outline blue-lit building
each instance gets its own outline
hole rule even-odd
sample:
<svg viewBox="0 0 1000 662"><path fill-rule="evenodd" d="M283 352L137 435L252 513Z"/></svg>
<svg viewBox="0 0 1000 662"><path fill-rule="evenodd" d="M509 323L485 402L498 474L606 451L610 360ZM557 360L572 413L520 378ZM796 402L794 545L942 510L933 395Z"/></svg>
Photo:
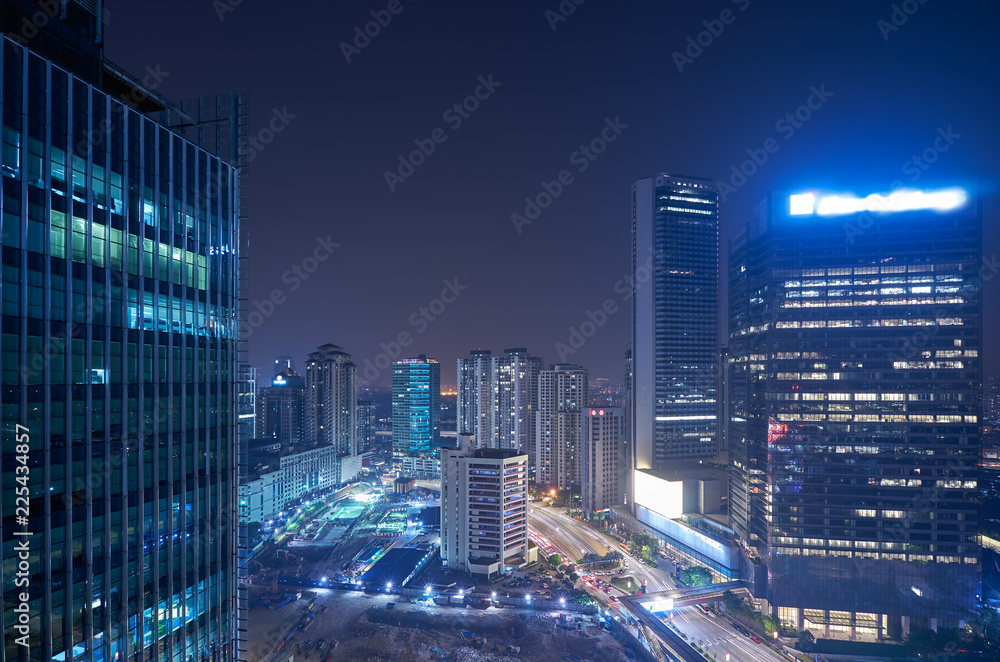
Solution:
<svg viewBox="0 0 1000 662"><path fill-rule="evenodd" d="M730 519L750 564L758 569L755 594L767 611L793 628L812 630L816 636L868 639L901 639L912 627L960 626L976 609L981 551L977 543L982 363L982 221L977 193L970 187L920 192L901 190L865 196L817 191L771 194L730 249Z"/></svg>
<svg viewBox="0 0 1000 662"><path fill-rule="evenodd" d="M238 619L237 429L240 209L237 149L243 102L237 94L211 98L196 107L171 105L149 89L157 83L150 73L145 85L103 59L101 2L46 3L61 10L49 17L35 1L0 1L5 34L0 45L0 123L2 127L2 241L0 390L3 436L0 505L2 519L3 661L236 660L241 649ZM25 519L15 509L18 496L30 500ZM197 143L169 128L183 123ZM22 634L17 629L22 603L28 620ZM23 454L13 439L25 430Z"/></svg>
<svg viewBox="0 0 1000 662"><path fill-rule="evenodd" d="M285 445L291 445L306 441L317 441L308 438L306 433L307 407L307 395L306 380L291 368L285 368L273 378L271 385L260 388L257 400L258 430L259 438L276 440Z"/></svg>
<svg viewBox="0 0 1000 662"><path fill-rule="evenodd" d="M421 354L418 358L405 359L394 362L392 366L392 407L393 461L397 469L407 476L434 478L440 476L439 440L440 378L440 363Z"/></svg>
<svg viewBox="0 0 1000 662"><path fill-rule="evenodd" d="M660 174L634 182L632 193L633 248L632 261L632 328L630 434L633 440L630 468L661 470L674 468L680 463L714 458L718 452L718 382L719 284L718 193L712 181L691 177Z"/></svg>

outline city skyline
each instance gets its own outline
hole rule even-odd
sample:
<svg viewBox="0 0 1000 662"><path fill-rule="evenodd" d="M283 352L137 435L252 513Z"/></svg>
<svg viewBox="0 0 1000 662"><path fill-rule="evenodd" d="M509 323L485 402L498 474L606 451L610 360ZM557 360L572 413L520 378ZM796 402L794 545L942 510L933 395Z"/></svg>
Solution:
<svg viewBox="0 0 1000 662"><path fill-rule="evenodd" d="M816 7L721 2L718 7L678 6L666 22L656 3L638 3L625 12L606 4L588 3L552 25L544 7L447 8L431 11L410 4L348 63L339 48L379 8L357 1L317 10L316 20L274 23L271 8L242 3L225 11L191 0L162 18L163 30L149 33L143 6L111 1L108 54L130 70L169 72L157 90L179 99L226 85L251 89L250 133L280 128L254 144L252 169L268 186L254 192L250 294L263 308L276 288L282 301L248 336L251 365L266 367L281 349L300 357L329 337L352 349L361 380L388 385L388 368L363 369L422 352L450 365L473 347L527 346L551 364L565 360L587 366L595 377L621 378L620 356L629 345L629 303L620 291L629 272L629 195L631 182L655 172L683 173L726 183L720 192L720 243L725 247L767 192L812 183L851 192L894 182L928 188L976 175L984 180L984 254L992 268L1000 251L994 183L1000 172L1000 143L984 109L996 106L996 90L980 84L966 63L996 59L988 20L969 20L998 10L966 3L924 4L897 30L878 26L891 18L891 3ZM391 192L384 177L438 127L446 140ZM451 257L399 280L386 275L411 259L414 250L441 251ZM563 191L528 225L511 217L527 217L525 198L545 200L542 182L561 185ZM616 312L577 349L574 334L607 300ZM986 285L985 325L987 338L1000 327L1000 302L994 280ZM614 137L582 173L570 159L580 146ZM456 128L441 115L471 95L478 107ZM325 65L318 74L294 65L287 41ZM735 17L718 36L700 37L725 8ZM634 43L627 51L609 51L598 44L622 32ZM308 81L315 75L333 81L345 104ZM1000 373L1000 355L986 347L986 375ZM534 57L511 59L504 50L513 39ZM181 32L198 41L198 55L168 35ZM322 331L305 330L293 321L308 314ZM547 274L563 273L575 286L562 289ZM317 269L305 279L283 273L295 267ZM579 250L602 259L580 262L569 257ZM246 49L245 35L274 48ZM410 344L391 356L400 334L408 334ZM365 310L361 320L326 311ZM498 85L491 93L478 79L491 76ZM410 218L386 233L388 218ZM442 384L452 388L455 375L446 369ZM337 193L333 207L322 201L329 190ZM332 304L314 313L319 295ZM533 59L552 63L542 68L526 64ZM326 287L351 280L356 288ZM557 184L564 169L574 181ZM559 357L559 343L574 351Z"/></svg>
<svg viewBox="0 0 1000 662"><path fill-rule="evenodd" d="M560 0L505 5L354 0L301 9L239 0L178 0L167 9L117 0L0 0L0 412L5 436L0 506L5 639L0 661L273 662L315 653L316 660L454 657L460 647L540 659L772 661L840 653L885 659L959 649L970 659L1000 659L1000 139L992 116L1000 91L983 68L1000 56L1000 6L911 0L807 6L792 0L610 3Z"/></svg>

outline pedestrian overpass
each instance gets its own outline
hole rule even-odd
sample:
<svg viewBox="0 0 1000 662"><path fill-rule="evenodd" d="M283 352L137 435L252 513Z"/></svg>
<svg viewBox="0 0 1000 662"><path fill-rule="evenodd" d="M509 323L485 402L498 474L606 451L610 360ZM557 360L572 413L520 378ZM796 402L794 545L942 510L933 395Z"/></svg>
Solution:
<svg viewBox="0 0 1000 662"><path fill-rule="evenodd" d="M735 593L746 591L749 595L749 588L746 581L732 581L692 587L669 589L669 590L635 596L629 596L652 612L661 612L676 608L721 601L723 595L727 590Z"/></svg>
<svg viewBox="0 0 1000 662"><path fill-rule="evenodd" d="M725 591L742 592L749 592L747 583L742 580L685 588L679 588L647 594L622 596L619 600L623 614L628 623L637 627L649 644L651 651L657 659L663 662L674 659L684 662L703 662L704 658L693 649L690 644L663 623L658 615L676 608L720 601Z"/></svg>

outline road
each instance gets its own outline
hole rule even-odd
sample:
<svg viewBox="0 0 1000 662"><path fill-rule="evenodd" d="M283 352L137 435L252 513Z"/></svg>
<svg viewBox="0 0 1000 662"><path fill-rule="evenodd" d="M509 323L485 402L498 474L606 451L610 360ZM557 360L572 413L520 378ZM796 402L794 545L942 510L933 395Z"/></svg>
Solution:
<svg viewBox="0 0 1000 662"><path fill-rule="evenodd" d="M613 540L594 530L585 524L566 515L558 509L544 507L529 503L529 529L548 539L555 547L575 561L588 551L603 554L618 549ZM630 571L638 580L647 580L647 590L651 592L665 590L674 586L664 571L646 566L634 557L626 556Z"/></svg>
<svg viewBox="0 0 1000 662"><path fill-rule="evenodd" d="M728 619L724 616L707 616L693 606L676 609L674 618L670 621L678 631L688 635L688 641L694 643L703 642L702 646L709 654L716 653L720 661L725 659L725 653L731 653L730 662L787 662L787 660L764 644L759 644L732 628Z"/></svg>

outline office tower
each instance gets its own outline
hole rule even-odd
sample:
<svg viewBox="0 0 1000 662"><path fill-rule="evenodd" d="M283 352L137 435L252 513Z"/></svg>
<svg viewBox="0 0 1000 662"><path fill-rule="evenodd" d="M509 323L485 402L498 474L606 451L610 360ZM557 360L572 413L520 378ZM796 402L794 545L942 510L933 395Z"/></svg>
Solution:
<svg viewBox="0 0 1000 662"><path fill-rule="evenodd" d="M719 302L718 195L713 182L696 178L661 174L634 182L632 193L633 225L632 287L633 299L632 319L633 397L631 434L634 440L633 469L670 469L680 462L715 458L718 450L717 420L718 306Z"/></svg>
<svg viewBox="0 0 1000 662"><path fill-rule="evenodd" d="M359 432L358 441L358 449L359 453L371 451L374 447L376 439L377 419L375 404L370 400L359 400L357 405L358 411L358 428Z"/></svg>
<svg viewBox="0 0 1000 662"><path fill-rule="evenodd" d="M275 377L284 371L290 369L294 370L294 361L289 355L280 355L275 358L274 367L274 371L273 373Z"/></svg>
<svg viewBox="0 0 1000 662"><path fill-rule="evenodd" d="M492 369L493 393L495 398L494 425L496 436L495 447L516 450L530 455L534 452L535 422L538 398L538 376L543 367L541 357L531 357L525 348L504 349L504 355L492 358Z"/></svg>
<svg viewBox="0 0 1000 662"><path fill-rule="evenodd" d="M392 411L393 455L394 463L404 475L418 477L435 478L440 477L439 450L436 446L439 440L440 363L421 354L418 358L405 359L394 362L392 368Z"/></svg>
<svg viewBox="0 0 1000 662"><path fill-rule="evenodd" d="M583 427L583 416L589 402L589 372L577 365L567 364L556 364L552 368L539 372L539 405L537 420L536 484L561 489L571 489L581 483L581 462Z"/></svg>
<svg viewBox="0 0 1000 662"><path fill-rule="evenodd" d="M357 405L357 367L341 347L331 344L324 344L308 355L306 366L306 429L307 441L317 441L334 445L339 455L356 455L358 436Z"/></svg>
<svg viewBox="0 0 1000 662"><path fill-rule="evenodd" d="M5 33L0 44L0 96L3 266L0 281L3 343L0 349L0 407L4 436L2 549L4 660L239 659L237 560L237 437L241 218L237 150L210 151L179 135L156 119L168 103L149 89L156 77L143 71L147 88L103 58L102 3L68 2L52 17L32 1L0 1ZM221 114L216 125L203 126L198 115L187 119L208 133L227 126L238 140L240 127ZM29 504L26 522L15 519L15 490L27 486ZM26 571L15 586L14 570L24 559L18 547L26 547ZM243 105L236 94L224 97L229 108ZM15 432L28 452L15 454ZM23 603L28 608L22 629L18 611Z"/></svg>
<svg viewBox="0 0 1000 662"><path fill-rule="evenodd" d="M305 379L290 368L286 368L273 379L270 386L261 387L258 398L258 438L278 440L282 445L291 445L310 440L306 436L307 396L308 392Z"/></svg>
<svg viewBox="0 0 1000 662"><path fill-rule="evenodd" d="M458 358L457 364L456 430L459 434L468 433L473 435L475 447L490 447L494 444L495 432L492 359L490 350L472 350L469 358Z"/></svg>
<svg viewBox="0 0 1000 662"><path fill-rule="evenodd" d="M473 448L470 434L459 434L457 448L440 450L441 478L441 555L443 563L449 567L462 570L475 579L490 580L502 575L506 569L520 567L528 562L527 498L528 456L511 449Z"/></svg>
<svg viewBox="0 0 1000 662"><path fill-rule="evenodd" d="M729 372L730 356L730 351L728 346L721 348L718 357L717 371L718 377L718 412L717 416L718 424L718 432L719 458L722 463L726 457L729 449L728 435L729 431L728 423L730 419L728 394L730 387L730 376Z"/></svg>
<svg viewBox="0 0 1000 662"><path fill-rule="evenodd" d="M255 438L257 434L257 381L259 369L240 362L238 370L239 389L238 394L238 437L241 442Z"/></svg>
<svg viewBox="0 0 1000 662"><path fill-rule="evenodd" d="M605 518L610 507L624 504L624 485L621 481L620 470L623 463L622 453L624 449L625 411L620 407L592 407L586 410L583 427L582 480L582 509L587 519Z"/></svg>
<svg viewBox="0 0 1000 662"><path fill-rule="evenodd" d="M980 203L971 188L855 195L816 192L770 195L730 250L731 337L733 375L731 444L733 527L758 563L767 564L767 586L756 592L772 615L798 629L810 628L819 636L902 636L912 627L958 626L975 609L980 561L977 496L982 340Z"/></svg>
<svg viewBox="0 0 1000 662"><path fill-rule="evenodd" d="M993 376L988 379L984 391L984 410L983 415L986 420L995 424L1000 424L1000 378Z"/></svg>
<svg viewBox="0 0 1000 662"><path fill-rule="evenodd" d="M634 440L632 432L633 414L632 416L633 398L632 393L633 379L632 350L628 348L625 352L624 379L624 433L622 459L620 477L620 483L625 495L625 504L629 506L632 502L633 487L632 478L633 462L635 458L634 447Z"/></svg>

